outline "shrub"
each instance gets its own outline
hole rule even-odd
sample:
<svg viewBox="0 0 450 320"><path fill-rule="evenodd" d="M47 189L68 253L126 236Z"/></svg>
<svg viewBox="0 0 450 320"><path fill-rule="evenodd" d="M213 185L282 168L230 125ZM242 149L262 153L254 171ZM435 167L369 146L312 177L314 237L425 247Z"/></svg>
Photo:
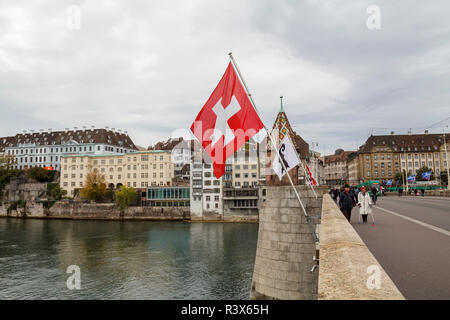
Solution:
<svg viewBox="0 0 450 320"><path fill-rule="evenodd" d="M116 192L116 202L119 206L121 210L124 210L136 202L138 195L136 191L131 187L122 186L121 189Z"/></svg>
<svg viewBox="0 0 450 320"><path fill-rule="evenodd" d="M52 177L50 176L49 171L45 170L44 168L38 167L34 167L27 170L27 177L30 179L37 180L35 181L42 182L48 182L52 181Z"/></svg>
<svg viewBox="0 0 450 320"><path fill-rule="evenodd" d="M67 191L62 189L59 185L58 183L48 183L47 186L47 195L49 199L56 200L61 200L63 196L67 195Z"/></svg>

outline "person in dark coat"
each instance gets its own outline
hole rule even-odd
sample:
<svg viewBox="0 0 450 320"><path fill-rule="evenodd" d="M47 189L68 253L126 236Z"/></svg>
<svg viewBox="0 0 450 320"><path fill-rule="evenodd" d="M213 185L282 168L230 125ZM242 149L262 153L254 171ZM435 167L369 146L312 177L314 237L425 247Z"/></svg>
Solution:
<svg viewBox="0 0 450 320"><path fill-rule="evenodd" d="M377 195L378 191L376 187L374 185L371 190L372 194L372 200L374 205L376 205L377 199Z"/></svg>
<svg viewBox="0 0 450 320"><path fill-rule="evenodd" d="M333 188L332 191L332 197L335 202L337 202L338 194L338 190L335 188Z"/></svg>
<svg viewBox="0 0 450 320"><path fill-rule="evenodd" d="M350 191L350 187L346 184L344 188L344 191L341 192L339 199L339 206L344 215L350 223L350 221L352 208L356 205L355 198L354 194Z"/></svg>

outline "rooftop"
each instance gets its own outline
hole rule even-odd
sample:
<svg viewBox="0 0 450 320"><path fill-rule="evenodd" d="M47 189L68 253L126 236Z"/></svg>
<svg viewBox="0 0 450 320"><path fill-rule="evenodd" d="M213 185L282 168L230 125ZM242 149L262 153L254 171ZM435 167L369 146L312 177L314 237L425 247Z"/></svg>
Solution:
<svg viewBox="0 0 450 320"><path fill-rule="evenodd" d="M0 138L0 150L2 153L6 147L17 147L20 145L27 145L27 144L39 146L64 145L67 144L105 144L117 147L132 149L137 150L137 148L127 133L125 133L107 129L80 129L82 130L48 131L21 133L11 137L4 137Z"/></svg>

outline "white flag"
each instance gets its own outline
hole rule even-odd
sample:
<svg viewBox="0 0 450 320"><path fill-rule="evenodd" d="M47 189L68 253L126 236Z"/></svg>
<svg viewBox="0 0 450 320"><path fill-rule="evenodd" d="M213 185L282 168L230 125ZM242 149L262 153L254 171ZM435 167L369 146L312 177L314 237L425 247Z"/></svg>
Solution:
<svg viewBox="0 0 450 320"><path fill-rule="evenodd" d="M282 141L279 147L279 153L282 159L280 159L277 154L273 162L272 168L278 176L280 180L286 173L281 162L282 161L288 171L296 166L300 164L300 162L295 149L288 135L286 135Z"/></svg>

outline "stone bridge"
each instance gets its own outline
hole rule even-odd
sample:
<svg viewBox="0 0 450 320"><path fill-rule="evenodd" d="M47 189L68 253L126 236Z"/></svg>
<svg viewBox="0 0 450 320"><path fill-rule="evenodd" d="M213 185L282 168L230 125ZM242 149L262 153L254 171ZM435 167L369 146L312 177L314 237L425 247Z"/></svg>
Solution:
<svg viewBox="0 0 450 320"><path fill-rule="evenodd" d="M400 292L350 224L345 218L327 192L327 187L316 188L317 199L308 186L296 186L321 243L316 243L293 190L291 186L268 186L267 191L267 198L260 211L259 233L251 293L251 299L266 299L311 300L322 299L326 300L337 299L405 299Z"/></svg>

